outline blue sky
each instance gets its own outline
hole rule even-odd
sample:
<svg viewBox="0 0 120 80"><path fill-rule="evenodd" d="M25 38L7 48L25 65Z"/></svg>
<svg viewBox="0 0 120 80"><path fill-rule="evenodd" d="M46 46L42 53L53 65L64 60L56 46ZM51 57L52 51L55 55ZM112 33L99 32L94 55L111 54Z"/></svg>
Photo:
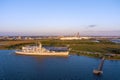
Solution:
<svg viewBox="0 0 120 80"><path fill-rule="evenodd" d="M77 32L80 32L80 34L85 35L120 35L120 0L0 0L0 35L56 35L54 34L58 35L73 34ZM96 25L92 27L90 25Z"/></svg>

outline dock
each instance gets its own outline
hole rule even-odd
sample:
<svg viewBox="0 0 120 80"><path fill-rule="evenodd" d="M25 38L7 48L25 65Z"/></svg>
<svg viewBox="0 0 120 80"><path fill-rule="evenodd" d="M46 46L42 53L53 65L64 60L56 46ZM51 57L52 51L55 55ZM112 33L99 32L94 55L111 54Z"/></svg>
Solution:
<svg viewBox="0 0 120 80"><path fill-rule="evenodd" d="M105 58L106 57L103 57L98 67L98 69L93 70L93 73L97 75L99 75L103 73L103 71L102 70Z"/></svg>

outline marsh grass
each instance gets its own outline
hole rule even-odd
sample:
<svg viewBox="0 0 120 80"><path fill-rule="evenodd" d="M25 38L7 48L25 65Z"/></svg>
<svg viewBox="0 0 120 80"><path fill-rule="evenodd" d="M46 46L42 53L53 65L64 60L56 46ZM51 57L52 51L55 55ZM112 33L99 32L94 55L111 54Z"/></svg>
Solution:
<svg viewBox="0 0 120 80"><path fill-rule="evenodd" d="M111 42L108 40L100 40L99 44L98 42L94 42L91 40L60 40L46 39L42 40L44 39L40 40L21 40L5 41L0 41L0 44L4 44L3 43L6 45L0 46L0 49L16 49L20 48L25 45L33 45L40 41L43 45L44 46L65 46L70 48L71 49L70 51L71 53L76 52L78 54L80 54L79 51L84 51L93 52L108 53L120 54L120 44L116 44L112 42Z"/></svg>

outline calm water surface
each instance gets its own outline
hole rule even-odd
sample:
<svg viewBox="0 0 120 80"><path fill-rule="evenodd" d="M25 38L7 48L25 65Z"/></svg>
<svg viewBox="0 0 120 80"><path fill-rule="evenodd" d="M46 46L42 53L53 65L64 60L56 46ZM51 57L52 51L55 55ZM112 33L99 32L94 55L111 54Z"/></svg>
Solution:
<svg viewBox="0 0 120 80"><path fill-rule="evenodd" d="M14 51L12 50L0 50L0 80L120 80L120 61L106 60L103 68L104 73L102 75L98 76L97 76L92 73L93 69L97 68L100 61L100 59L91 58L87 57L81 56L70 55L69 57L50 57L26 56L15 55Z"/></svg>

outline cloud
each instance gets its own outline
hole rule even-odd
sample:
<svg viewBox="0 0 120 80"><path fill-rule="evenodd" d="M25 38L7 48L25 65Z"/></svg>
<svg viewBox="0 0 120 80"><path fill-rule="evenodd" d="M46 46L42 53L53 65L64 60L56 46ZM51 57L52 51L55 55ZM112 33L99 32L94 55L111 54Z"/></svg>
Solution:
<svg viewBox="0 0 120 80"><path fill-rule="evenodd" d="M96 27L96 25L88 25L89 29L90 28Z"/></svg>

